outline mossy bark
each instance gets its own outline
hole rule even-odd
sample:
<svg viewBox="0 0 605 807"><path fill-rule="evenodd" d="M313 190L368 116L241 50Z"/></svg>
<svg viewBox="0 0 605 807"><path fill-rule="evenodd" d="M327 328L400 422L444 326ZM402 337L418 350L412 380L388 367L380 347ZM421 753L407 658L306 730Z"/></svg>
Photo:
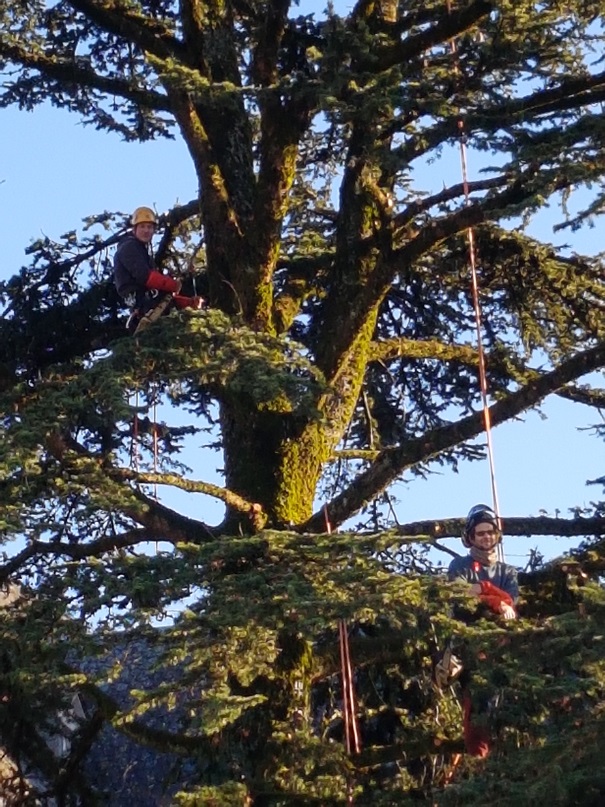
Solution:
<svg viewBox="0 0 605 807"><path fill-rule="evenodd" d="M256 512L252 508L248 517L236 511L229 511L224 526L225 530L246 532L267 526L279 528L301 525L311 517L316 503L317 488L324 466L341 440L350 420L361 389L375 323L375 315L367 319L355 343L348 351L337 378L329 391L322 394L317 403L317 414L309 416L269 411L259 411L241 400L224 402L221 407L221 425L224 443L226 485L229 489L262 508L265 517L256 522Z"/></svg>

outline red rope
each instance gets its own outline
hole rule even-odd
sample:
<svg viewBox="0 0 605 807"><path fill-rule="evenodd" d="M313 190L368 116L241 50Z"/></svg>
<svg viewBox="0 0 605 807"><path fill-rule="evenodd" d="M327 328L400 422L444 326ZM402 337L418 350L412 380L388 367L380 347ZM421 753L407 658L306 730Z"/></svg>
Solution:
<svg viewBox="0 0 605 807"><path fill-rule="evenodd" d="M343 698L343 716L345 732L345 742L348 755L359 754L361 750L361 744L359 728L357 718L357 708L355 692L353 668L351 660L348 637L348 630L346 620L342 618L339 622L339 641ZM326 526L326 531L330 534L332 530L328 514L327 506L324 506L324 514Z"/></svg>
<svg viewBox="0 0 605 807"><path fill-rule="evenodd" d="M133 470L138 471L138 444L137 446L138 438L138 389L135 395L135 409L133 423L133 427L131 445L131 463Z"/></svg>
<svg viewBox="0 0 605 807"><path fill-rule="evenodd" d="M346 620L339 620L339 629L341 664L343 687L343 708L347 754L360 754L361 744L356 712L356 703L353 674L348 638L348 630Z"/></svg>
<svg viewBox="0 0 605 807"><path fill-rule="evenodd" d="M157 474L158 468L158 440L157 417L157 402L154 396L153 409L153 468L154 474ZM154 497L157 501L158 496L157 491L157 484L154 482Z"/></svg>

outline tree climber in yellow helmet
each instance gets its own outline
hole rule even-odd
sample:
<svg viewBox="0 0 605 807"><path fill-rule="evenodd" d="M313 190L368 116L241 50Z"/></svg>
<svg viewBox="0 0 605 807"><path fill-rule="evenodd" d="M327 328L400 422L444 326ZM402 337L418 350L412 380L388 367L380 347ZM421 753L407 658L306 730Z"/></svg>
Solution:
<svg viewBox="0 0 605 807"><path fill-rule="evenodd" d="M154 320L153 312L158 311L158 316L174 304L179 308L188 307L198 309L202 307L203 302L200 297L180 295L181 282L155 269L150 244L155 233L157 224L157 218L153 210L147 207L138 207L134 212L131 219L132 231L120 240L114 259L114 281L117 291L124 298L131 311L127 326L130 333L135 332L145 321L148 323Z"/></svg>

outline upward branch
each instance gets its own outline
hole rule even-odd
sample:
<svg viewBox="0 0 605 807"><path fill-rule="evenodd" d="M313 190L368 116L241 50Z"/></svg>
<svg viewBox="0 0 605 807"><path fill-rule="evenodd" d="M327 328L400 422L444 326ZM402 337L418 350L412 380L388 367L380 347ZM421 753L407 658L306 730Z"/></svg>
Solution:
<svg viewBox="0 0 605 807"><path fill-rule="evenodd" d="M143 50L153 54L159 58L167 58L182 53L182 46L171 30L157 19L143 14L139 10L125 8L124 4L103 0L69 0L69 4L75 9L80 11L88 18L92 20L102 29L119 37L124 38L137 45Z"/></svg>

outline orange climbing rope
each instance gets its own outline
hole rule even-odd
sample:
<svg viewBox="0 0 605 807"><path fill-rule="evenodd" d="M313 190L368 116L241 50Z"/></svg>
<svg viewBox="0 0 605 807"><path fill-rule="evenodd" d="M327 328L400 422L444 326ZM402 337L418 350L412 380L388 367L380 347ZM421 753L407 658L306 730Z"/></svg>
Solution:
<svg viewBox="0 0 605 807"><path fill-rule="evenodd" d="M491 420L488 399L488 391L485 356L482 337L482 317L477 269L476 250L473 226L468 226L467 231L468 255L471 274L471 285L477 343L479 378L488 457L493 505L498 521L500 531L502 534L502 524L501 520L496 479L495 463L491 427ZM460 157L463 189L466 207L471 205L468 177L468 167L466 143L466 137L463 118L459 118L458 123ZM457 50L455 39L450 39L450 50L454 57L454 71L456 75L460 75ZM501 541L498 545L499 560L504 560L503 546ZM446 0L448 15L451 11L450 0Z"/></svg>
<svg viewBox="0 0 605 807"><path fill-rule="evenodd" d="M361 747L360 733L357 718L357 709L353 671L349 647L347 622L342 618L339 622L339 639L343 700L343 716L346 748L349 755L360 753ZM328 514L327 506L324 505L324 514L327 534L332 532Z"/></svg>
<svg viewBox="0 0 605 807"><path fill-rule="evenodd" d="M346 620L342 619L339 623L340 655L343 684L343 706L346 748L349 755L358 754L361 749L359 730L356 713L356 702L353 675L353 671L350 654L348 638L348 629Z"/></svg>
<svg viewBox="0 0 605 807"><path fill-rule="evenodd" d="M135 408L133 420L130 453L131 465L134 471L138 471L138 441L139 431L138 416L139 394L137 389L135 393L134 410Z"/></svg>
<svg viewBox="0 0 605 807"><path fill-rule="evenodd" d="M153 404L153 417L152 430L153 452L153 470L154 474L158 474L158 439L157 416L157 399L154 393ZM154 483L153 490L154 488L154 498L158 500L157 483Z"/></svg>

